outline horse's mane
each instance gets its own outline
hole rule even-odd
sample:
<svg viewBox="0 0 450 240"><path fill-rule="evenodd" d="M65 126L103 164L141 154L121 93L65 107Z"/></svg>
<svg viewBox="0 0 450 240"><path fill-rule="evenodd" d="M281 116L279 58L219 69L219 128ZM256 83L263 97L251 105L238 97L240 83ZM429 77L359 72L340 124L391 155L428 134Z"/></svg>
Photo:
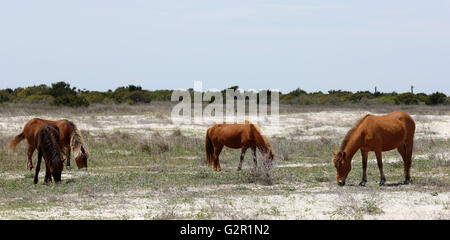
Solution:
<svg viewBox="0 0 450 240"><path fill-rule="evenodd" d="M55 131L52 131L51 125L44 125L45 127L40 131L41 135L39 136L40 140L40 145L42 145L37 147L39 147L45 151L47 155L52 168L55 169L62 169L63 165L62 166L61 147L59 137L59 133L57 129L56 125L52 125L55 126Z"/></svg>
<svg viewBox="0 0 450 240"><path fill-rule="evenodd" d="M251 122L247 120L246 119L245 123L254 126L254 127L261 137L269 151L272 152L273 152L272 148L268 139L266 135L264 135L258 125L254 124Z"/></svg>
<svg viewBox="0 0 450 240"><path fill-rule="evenodd" d="M70 144L71 147L75 158L77 158L83 153L82 149L82 147L87 158L89 157L89 152L87 148L83 138L76 125L72 122L68 120L67 119L67 123L71 126L72 130Z"/></svg>
<svg viewBox="0 0 450 240"><path fill-rule="evenodd" d="M353 126L347 133L343 139L338 150L343 151L347 144L350 138L354 132L359 126L370 114L367 114L356 122Z"/></svg>

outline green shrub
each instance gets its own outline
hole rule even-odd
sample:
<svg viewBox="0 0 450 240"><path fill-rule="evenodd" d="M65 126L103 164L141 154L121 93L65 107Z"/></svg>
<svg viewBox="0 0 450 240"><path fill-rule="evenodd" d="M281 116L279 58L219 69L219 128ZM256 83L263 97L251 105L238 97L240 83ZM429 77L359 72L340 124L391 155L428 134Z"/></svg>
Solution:
<svg viewBox="0 0 450 240"><path fill-rule="evenodd" d="M65 96L70 95L76 95L76 89L75 87L71 88L70 85L70 84L63 82L59 82L55 83L51 83L52 87L48 90L48 94L51 95L56 98Z"/></svg>
<svg viewBox="0 0 450 240"><path fill-rule="evenodd" d="M368 91L363 92L359 91L353 94L349 95L348 95L347 99L354 103L357 103L365 101L363 100L367 101L367 99L371 99L374 98L374 95Z"/></svg>
<svg viewBox="0 0 450 240"><path fill-rule="evenodd" d="M34 104L49 104L53 103L55 98L53 96L49 95L30 95L32 96L28 96L23 100L25 103Z"/></svg>
<svg viewBox="0 0 450 240"><path fill-rule="evenodd" d="M7 89L5 90L0 90L0 103L6 102L10 101L11 96L11 92Z"/></svg>
<svg viewBox="0 0 450 240"><path fill-rule="evenodd" d="M407 92L408 93L397 94L399 95L395 96L394 100L396 105L403 104L409 105L412 104L418 104L419 102L418 98L413 93Z"/></svg>
<svg viewBox="0 0 450 240"><path fill-rule="evenodd" d="M89 103L84 97L76 95L64 95L66 96L62 96L55 98L55 99L52 104L52 105L59 106L80 107L88 107L89 105Z"/></svg>
<svg viewBox="0 0 450 240"><path fill-rule="evenodd" d="M99 92L95 91L90 92L88 91L89 92L84 92L80 95L83 97L90 103L104 103L106 98L104 93Z"/></svg>
<svg viewBox="0 0 450 240"><path fill-rule="evenodd" d="M445 103L447 97L444 93L436 92L428 96L425 102L428 105L434 105L441 104Z"/></svg>

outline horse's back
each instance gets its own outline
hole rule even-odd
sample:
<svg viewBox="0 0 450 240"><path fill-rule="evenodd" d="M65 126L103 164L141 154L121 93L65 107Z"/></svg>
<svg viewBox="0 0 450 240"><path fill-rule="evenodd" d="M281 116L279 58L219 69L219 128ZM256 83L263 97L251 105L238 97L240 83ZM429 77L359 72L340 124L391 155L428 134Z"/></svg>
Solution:
<svg viewBox="0 0 450 240"><path fill-rule="evenodd" d="M30 120L29 120L24 127L24 131L29 131L29 130L33 131L34 134L38 131L41 126L47 123L53 124L57 124L55 123L57 122L44 119L38 118L34 118Z"/></svg>
<svg viewBox="0 0 450 240"><path fill-rule="evenodd" d="M30 145L35 143L35 137L38 131L42 125L46 123L46 120L38 118L33 118L26 123L23 130L24 135Z"/></svg>
<svg viewBox="0 0 450 240"><path fill-rule="evenodd" d="M58 129L60 133L60 139L62 143L64 146L68 146L70 143L70 136L73 130L69 120L63 119L55 121L45 119L37 118L33 118L27 122L24 128L24 133L29 143L35 142L34 138L39 128L45 124L50 124L55 125Z"/></svg>
<svg viewBox="0 0 450 240"><path fill-rule="evenodd" d="M387 115L386 116L390 118L392 122L395 122L400 124L404 130L405 132L406 137L409 138L413 137L415 132L415 122L413 118L408 114L402 111L395 111L397 112L393 112Z"/></svg>
<svg viewBox="0 0 450 240"><path fill-rule="evenodd" d="M219 142L224 145L231 148L241 148L243 142L247 141L251 137L250 128L250 124L228 123L218 123L215 124L207 130L207 134L212 139L210 140Z"/></svg>
<svg viewBox="0 0 450 240"><path fill-rule="evenodd" d="M396 111L398 112L393 112L392 115L393 118L396 119L404 124L406 128L406 130L411 132L412 130L412 134L414 134L415 128L415 122L413 118L408 114L404 112L400 111Z"/></svg>
<svg viewBox="0 0 450 240"><path fill-rule="evenodd" d="M414 120L405 112L397 111L398 112L393 112L386 115L379 116L369 115L367 117L364 121L363 126L365 133L365 141L374 148L379 148L384 151L387 151L396 148L405 143L409 139L414 136L414 132L415 128Z"/></svg>

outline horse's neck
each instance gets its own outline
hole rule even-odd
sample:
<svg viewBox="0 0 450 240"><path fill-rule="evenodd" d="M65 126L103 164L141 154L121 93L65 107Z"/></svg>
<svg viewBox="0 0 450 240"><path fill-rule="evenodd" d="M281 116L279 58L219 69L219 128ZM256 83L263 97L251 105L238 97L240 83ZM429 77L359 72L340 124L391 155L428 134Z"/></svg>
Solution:
<svg viewBox="0 0 450 240"><path fill-rule="evenodd" d="M262 135L258 132L255 135L256 143L259 149L263 152L267 152L269 149Z"/></svg>
<svg viewBox="0 0 450 240"><path fill-rule="evenodd" d="M259 148L261 152L268 152L269 150L269 149L266 145L264 141L260 142L262 143L257 143L258 147Z"/></svg>
<svg viewBox="0 0 450 240"><path fill-rule="evenodd" d="M346 145L343 150L346 154L347 155L347 159L349 159L351 160L356 152L361 148L362 144L362 134L361 130L358 129L354 131L354 132L350 137Z"/></svg>

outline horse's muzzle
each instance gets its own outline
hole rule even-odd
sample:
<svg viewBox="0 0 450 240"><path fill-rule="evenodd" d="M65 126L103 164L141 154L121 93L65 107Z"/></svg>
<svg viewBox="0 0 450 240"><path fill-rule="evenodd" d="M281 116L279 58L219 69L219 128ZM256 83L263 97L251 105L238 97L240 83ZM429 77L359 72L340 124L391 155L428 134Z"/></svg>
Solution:
<svg viewBox="0 0 450 240"><path fill-rule="evenodd" d="M345 180L339 180L338 183L339 186L344 186L345 184Z"/></svg>

